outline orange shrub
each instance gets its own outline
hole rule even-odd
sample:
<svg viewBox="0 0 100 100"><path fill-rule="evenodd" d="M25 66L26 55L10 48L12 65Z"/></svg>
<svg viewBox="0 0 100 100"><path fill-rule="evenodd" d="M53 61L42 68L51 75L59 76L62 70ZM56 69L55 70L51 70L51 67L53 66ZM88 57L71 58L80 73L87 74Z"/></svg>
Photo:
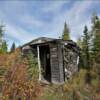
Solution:
<svg viewBox="0 0 100 100"><path fill-rule="evenodd" d="M30 81L28 78L28 71L27 73L28 66L28 62L26 58L22 58L20 54L20 52L21 51L17 50L15 52L9 55L9 57L7 57L8 61L8 65L6 66L10 65L10 66L5 76L5 77L2 88L2 92L3 96L2 99L11 100L18 100L16 99L20 100L18 99L22 100L24 99L27 100L33 100L38 97L39 94L41 94L41 91L42 89L40 85L37 81Z"/></svg>

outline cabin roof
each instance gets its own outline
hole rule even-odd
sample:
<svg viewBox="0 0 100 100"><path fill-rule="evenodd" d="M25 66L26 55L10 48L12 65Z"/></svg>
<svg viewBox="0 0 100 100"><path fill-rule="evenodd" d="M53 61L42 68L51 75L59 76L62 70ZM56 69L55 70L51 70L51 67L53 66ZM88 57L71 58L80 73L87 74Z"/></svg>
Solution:
<svg viewBox="0 0 100 100"><path fill-rule="evenodd" d="M67 43L74 43L75 45L75 42L71 40L67 40L65 41L61 39L52 38L44 37L41 37L37 38L21 46L23 47L27 45L31 45L44 43L50 42L57 41L64 43L66 42Z"/></svg>
<svg viewBox="0 0 100 100"><path fill-rule="evenodd" d="M58 39L45 37L40 37L38 38L37 38L21 46L23 47L29 45L41 43L50 42Z"/></svg>
<svg viewBox="0 0 100 100"><path fill-rule="evenodd" d="M26 46L31 45L43 44L51 42L57 42L62 44L66 44L66 43L74 46L78 49L80 49L76 43L74 41L70 40L65 40L53 38L44 37L40 37L38 38L37 38L21 46L22 48Z"/></svg>

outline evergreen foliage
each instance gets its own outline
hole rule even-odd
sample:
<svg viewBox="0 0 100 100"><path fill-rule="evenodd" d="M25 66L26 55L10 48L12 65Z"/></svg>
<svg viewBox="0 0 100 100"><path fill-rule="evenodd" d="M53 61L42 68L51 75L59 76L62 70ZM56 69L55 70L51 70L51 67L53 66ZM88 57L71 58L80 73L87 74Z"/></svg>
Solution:
<svg viewBox="0 0 100 100"><path fill-rule="evenodd" d="M0 26L0 40L2 38L3 34L3 27L5 26L1 25Z"/></svg>
<svg viewBox="0 0 100 100"><path fill-rule="evenodd" d="M2 51L3 53L7 53L7 45L6 41L3 41L2 46Z"/></svg>
<svg viewBox="0 0 100 100"><path fill-rule="evenodd" d="M81 48L82 48L82 41L80 36L77 41L78 46Z"/></svg>
<svg viewBox="0 0 100 100"><path fill-rule="evenodd" d="M88 30L87 26L85 26L84 29L83 34L84 32L83 36L82 45L82 55L84 60L84 64L85 66L83 67L87 67L88 70L90 67L90 52L89 54L90 50L90 43L91 35Z"/></svg>
<svg viewBox="0 0 100 100"><path fill-rule="evenodd" d="M38 75L38 69L37 60L35 56L31 50L30 50L28 54L29 67L28 70L30 79L37 79Z"/></svg>
<svg viewBox="0 0 100 100"><path fill-rule="evenodd" d="M11 47L10 53L11 51L11 53L14 52L16 47L14 41Z"/></svg>
<svg viewBox="0 0 100 100"><path fill-rule="evenodd" d="M5 40L3 38L3 31L4 33L3 27L5 26L1 25L0 26L0 53L7 53L7 44Z"/></svg>
<svg viewBox="0 0 100 100"><path fill-rule="evenodd" d="M93 41L92 55L94 63L94 65L96 68L97 77L100 81L100 19L99 18L95 13L92 18L92 32L93 36L92 43Z"/></svg>
<svg viewBox="0 0 100 100"><path fill-rule="evenodd" d="M97 57L99 52L100 54L100 20L97 15L93 15L92 20L92 29L93 39L92 43L93 41L93 46L92 50L94 59L96 60L95 57L96 59L96 55Z"/></svg>
<svg viewBox="0 0 100 100"><path fill-rule="evenodd" d="M0 52L2 47L2 43L3 31L3 26L0 25Z"/></svg>
<svg viewBox="0 0 100 100"><path fill-rule="evenodd" d="M69 33L69 29L65 21L64 28L62 38L64 40L69 40L70 38Z"/></svg>
<svg viewBox="0 0 100 100"><path fill-rule="evenodd" d="M80 70L81 67L82 69L84 64L83 63L82 50L82 40L80 36L77 41L77 45L79 46L81 50L80 49L80 53L79 57L80 55L79 59L80 57L79 62L79 66L78 66Z"/></svg>

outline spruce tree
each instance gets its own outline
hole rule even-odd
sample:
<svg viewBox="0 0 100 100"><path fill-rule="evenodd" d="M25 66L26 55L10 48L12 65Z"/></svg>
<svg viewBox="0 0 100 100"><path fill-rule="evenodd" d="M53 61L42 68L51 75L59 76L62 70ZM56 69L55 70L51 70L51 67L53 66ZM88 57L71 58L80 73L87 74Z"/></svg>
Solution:
<svg viewBox="0 0 100 100"><path fill-rule="evenodd" d="M5 26L1 25L0 26L0 40L2 38L3 34L3 27Z"/></svg>
<svg viewBox="0 0 100 100"><path fill-rule="evenodd" d="M83 68L83 63L82 54L82 50L81 50L80 49L80 53L79 57L80 55L79 65L77 66L80 68L78 69ZM81 37L80 36L77 40L77 45L82 49L82 41Z"/></svg>
<svg viewBox="0 0 100 100"><path fill-rule="evenodd" d="M10 53L11 51L11 53L14 52L16 47L14 41L11 47Z"/></svg>
<svg viewBox="0 0 100 100"><path fill-rule="evenodd" d="M3 31L3 27L4 26L0 25L0 52L2 48L2 43Z"/></svg>
<svg viewBox="0 0 100 100"><path fill-rule="evenodd" d="M84 61L84 68L88 69L87 70L87 72L85 76L85 80L86 84L91 84L91 80L90 67L91 69L90 62L90 48L91 36L90 31L89 33L88 29L86 25L84 28L83 34L84 32L83 36L82 47L82 58Z"/></svg>
<svg viewBox="0 0 100 100"><path fill-rule="evenodd" d="M65 40L69 40L70 38L69 33L69 29L65 21L64 28L62 36L62 39Z"/></svg>
<svg viewBox="0 0 100 100"><path fill-rule="evenodd" d="M92 45L93 43L92 54L94 55L92 55L94 63L94 65L96 69L97 77L99 81L100 79L100 20L98 16L97 15L93 15L92 20L92 29L93 39L92 43L93 41Z"/></svg>
<svg viewBox="0 0 100 100"><path fill-rule="evenodd" d="M5 40L4 40L2 44L2 51L3 53L7 53L7 44Z"/></svg>
<svg viewBox="0 0 100 100"><path fill-rule="evenodd" d="M5 26L1 25L0 26L0 53L7 53L7 44L5 40L3 38L4 32L3 27Z"/></svg>
<svg viewBox="0 0 100 100"><path fill-rule="evenodd" d="M85 66L83 67L87 67L85 68L90 69L90 52L89 54L90 50L90 42L91 36L89 32L88 33L88 29L86 25L84 28L83 34L84 32L83 36L82 45L82 55L84 60Z"/></svg>
<svg viewBox="0 0 100 100"><path fill-rule="evenodd" d="M80 36L77 40L77 43L80 48L82 47L82 41Z"/></svg>
<svg viewBox="0 0 100 100"><path fill-rule="evenodd" d="M98 16L97 15L93 15L92 20L92 29L93 39L92 43L93 41L93 50L92 48L93 52L93 56L96 61L95 57L96 59L96 55L97 57L100 52L100 20Z"/></svg>

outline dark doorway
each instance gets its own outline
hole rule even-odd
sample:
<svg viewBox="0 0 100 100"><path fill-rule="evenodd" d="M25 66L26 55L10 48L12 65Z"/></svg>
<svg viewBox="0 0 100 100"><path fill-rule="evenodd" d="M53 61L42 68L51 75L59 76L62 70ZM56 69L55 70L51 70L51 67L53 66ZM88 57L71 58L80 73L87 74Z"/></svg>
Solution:
<svg viewBox="0 0 100 100"><path fill-rule="evenodd" d="M50 50L49 45L42 45L44 46L39 46L40 48L40 55L41 67L42 71L41 69L42 72L42 75L43 79L47 80L47 81L51 82L51 72L50 59Z"/></svg>

